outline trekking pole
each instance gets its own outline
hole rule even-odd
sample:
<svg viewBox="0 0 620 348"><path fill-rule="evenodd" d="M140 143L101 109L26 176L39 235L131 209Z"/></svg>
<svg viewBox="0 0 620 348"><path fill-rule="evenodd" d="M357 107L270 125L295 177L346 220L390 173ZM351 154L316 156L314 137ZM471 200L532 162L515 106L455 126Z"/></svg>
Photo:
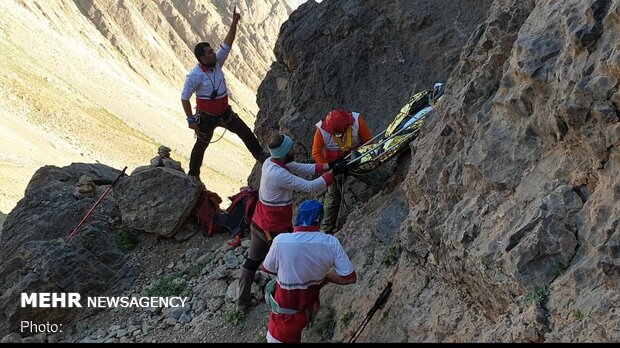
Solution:
<svg viewBox="0 0 620 348"><path fill-rule="evenodd" d="M100 204L103 199L108 193L120 178L125 175L125 170L126 172L127 167L125 167L116 179L115 179L101 196L95 203L71 233L68 238L67 241L69 241L76 235L79 228L92 214L95 208Z"/></svg>
<svg viewBox="0 0 620 348"><path fill-rule="evenodd" d="M355 342L370 320L374 315L378 309L382 308L384 303L385 303L391 292L392 282L388 282L386 287L382 292L375 302L373 306L369 311L361 325L357 329L354 334L348 342L349 343L355 343Z"/></svg>

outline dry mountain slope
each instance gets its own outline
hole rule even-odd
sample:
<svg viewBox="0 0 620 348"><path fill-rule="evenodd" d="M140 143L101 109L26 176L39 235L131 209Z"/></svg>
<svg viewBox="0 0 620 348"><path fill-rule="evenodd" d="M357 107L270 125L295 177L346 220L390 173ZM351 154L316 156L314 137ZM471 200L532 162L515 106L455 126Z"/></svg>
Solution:
<svg viewBox="0 0 620 348"><path fill-rule="evenodd" d="M6 184L0 191L0 210L9 211L22 196L27 182L37 168L46 164L66 165L71 162L101 162L120 168L126 165L132 168L146 163L156 152L159 143L171 146L185 166L194 140L192 133L186 126L179 100L180 92L185 75L194 64L192 49L195 43L205 40L217 44L227 33L232 9L227 1L126 1L12 0L0 2L0 149L0 179ZM232 104L248 124L252 125L256 114L255 91L272 60L272 48L281 23L287 18L290 9L283 0L273 0L266 2L241 1L236 5L242 16L234 47L226 67ZM207 153L204 180L209 188L223 195L231 194L242 184L254 162L238 137L228 132L221 141L211 146Z"/></svg>
<svg viewBox="0 0 620 348"><path fill-rule="evenodd" d="M259 89L257 129L262 141L274 127L294 134L299 149L308 150L315 121L336 103L365 112L374 131L385 128L411 90L428 87L434 80L446 81L447 92L440 108L429 117L420 136L401 159L390 179L375 184L382 187L376 196L355 203L344 227L336 234L351 257L358 273L358 283L347 287L327 286L321 292L322 309L313 326L304 332L304 341L347 341L364 325L357 342L610 342L619 341L620 267L620 191L619 46L620 0L520 1L513 0L421 1L337 0L303 4L283 26L276 48L276 60ZM267 308L263 302L250 311L247 321L236 328L226 323L240 318L233 309L238 274L247 248L233 249L195 233L192 240L180 243L144 237L131 262L143 270L126 294L136 294L169 277L184 278L193 297L190 311L107 311L77 324L63 337L70 341L249 341L265 331ZM28 249L41 254L49 249L27 244L3 249L26 259ZM384 288L392 291L372 318L367 315ZM46 206L25 202L20 211L28 219ZM19 214L9 215L13 236L21 236ZM38 239L42 228L55 233L45 221L33 220L43 225L29 233ZM13 265L13 276L21 281L24 270ZM264 277L253 289L259 299ZM30 258L32 269L44 259ZM65 197L67 188L52 182ZM99 222L110 232L107 217Z"/></svg>

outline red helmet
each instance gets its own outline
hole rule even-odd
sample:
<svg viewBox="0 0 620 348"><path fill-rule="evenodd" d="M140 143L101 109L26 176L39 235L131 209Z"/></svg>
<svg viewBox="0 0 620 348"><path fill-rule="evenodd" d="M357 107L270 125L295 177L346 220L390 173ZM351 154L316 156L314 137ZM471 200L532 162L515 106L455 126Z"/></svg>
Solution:
<svg viewBox="0 0 620 348"><path fill-rule="evenodd" d="M343 109L334 109L328 113L325 119L325 129L332 134L339 133L343 133L354 123L354 119L350 112Z"/></svg>

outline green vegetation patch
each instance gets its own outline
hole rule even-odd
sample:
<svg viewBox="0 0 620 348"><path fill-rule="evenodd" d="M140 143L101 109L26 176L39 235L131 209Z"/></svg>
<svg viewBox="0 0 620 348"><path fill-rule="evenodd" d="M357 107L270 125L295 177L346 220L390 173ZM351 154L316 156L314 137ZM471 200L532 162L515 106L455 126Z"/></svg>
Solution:
<svg viewBox="0 0 620 348"><path fill-rule="evenodd" d="M585 317L583 313L578 309L574 309L572 313L573 313L573 317L574 317L576 321L582 321L584 318Z"/></svg>
<svg viewBox="0 0 620 348"><path fill-rule="evenodd" d="M94 248L95 236L92 234L86 234L81 237L81 240L83 247L89 250L92 250L93 246Z"/></svg>
<svg viewBox="0 0 620 348"><path fill-rule="evenodd" d="M354 313L349 311L348 310L345 314L340 317L340 323L341 327L348 327L351 321L354 316Z"/></svg>
<svg viewBox="0 0 620 348"><path fill-rule="evenodd" d="M333 337L335 326L336 326L335 311L333 308L329 308L328 313L326 318L315 323L315 332L320 336L322 341L327 341Z"/></svg>
<svg viewBox="0 0 620 348"><path fill-rule="evenodd" d="M241 310L235 306L233 306L227 311L225 319L227 323L229 323L235 326L238 326L244 323L246 315L244 311Z"/></svg>
<svg viewBox="0 0 620 348"><path fill-rule="evenodd" d="M204 263L199 263L195 265L194 265L188 273L191 278L197 277L201 275L205 265Z"/></svg>
<svg viewBox="0 0 620 348"><path fill-rule="evenodd" d="M187 290L187 284L183 281L176 281L180 278L170 277L165 277L160 280L152 287L146 291L146 296L151 297L158 297L179 296L183 295Z"/></svg>
<svg viewBox="0 0 620 348"><path fill-rule="evenodd" d="M388 249L384 251L383 256L381 260L382 264L389 266L395 265L400 257L401 251L402 253L402 248L400 244L398 244L388 248Z"/></svg>
<svg viewBox="0 0 620 348"><path fill-rule="evenodd" d="M115 239L117 247L121 250L126 253L130 252L135 249L138 243L137 234L132 231L128 228L123 228L116 234Z"/></svg>
<svg viewBox="0 0 620 348"><path fill-rule="evenodd" d="M548 284L546 285L537 286L533 289L526 295L525 300L526 304L535 303L544 306L547 302L549 298L550 292L550 288Z"/></svg>

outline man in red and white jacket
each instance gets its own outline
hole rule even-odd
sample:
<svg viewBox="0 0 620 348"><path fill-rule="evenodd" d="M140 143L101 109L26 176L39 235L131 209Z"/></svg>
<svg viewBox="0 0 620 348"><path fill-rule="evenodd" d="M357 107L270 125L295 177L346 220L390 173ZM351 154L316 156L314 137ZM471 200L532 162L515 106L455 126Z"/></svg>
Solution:
<svg viewBox="0 0 620 348"><path fill-rule="evenodd" d="M199 63L190 72L186 79L181 96L183 109L187 118L189 128L194 129L197 138L191 153L188 175L199 177L205 152L211 141L216 127L223 127L238 135L256 160L262 161L267 157L253 132L233 110L229 104L228 91L223 70L223 66L229 54L236 35L237 25L241 16L234 8L231 26L228 33L216 53L207 41L199 43L194 47L194 54ZM193 115L190 99L193 94L196 94L196 105L197 113Z"/></svg>
<svg viewBox="0 0 620 348"><path fill-rule="evenodd" d="M277 282L275 288L275 294L267 294L271 308L267 340L271 343L300 343L302 330L309 324L318 311L319 303L319 292L321 287L329 282L342 285L355 283L357 279L353 265L337 238L319 231L319 227L323 214L323 206L318 200L308 200L301 203L295 225L294 233L280 235L274 239L272 246L263 263L261 269L266 272L277 275Z"/></svg>
<svg viewBox="0 0 620 348"><path fill-rule="evenodd" d="M243 266L239 282L239 290L237 304L240 309L245 310L251 306L251 286L256 272L268 252L272 241L278 234L292 231L293 203L293 192L296 191L314 194L324 190L333 183L334 174L344 174L347 170L347 166L324 163L306 164L294 162L293 140L287 135L278 134L271 137L268 142L269 149L271 156L263 163L257 203L250 227L251 233L251 240L247 258ZM304 176L321 175L321 176L313 180L307 180L296 175Z"/></svg>
<svg viewBox="0 0 620 348"><path fill-rule="evenodd" d="M316 163L323 163L343 159L353 150L372 139L372 135L362 115L356 112L351 112L345 109L340 108L331 110L324 119L316 124L316 129L313 142L312 155ZM342 193L344 178L336 178L335 183L328 189L324 199L325 215L321 228L326 234L334 234L338 228L337 223L342 197Z"/></svg>

